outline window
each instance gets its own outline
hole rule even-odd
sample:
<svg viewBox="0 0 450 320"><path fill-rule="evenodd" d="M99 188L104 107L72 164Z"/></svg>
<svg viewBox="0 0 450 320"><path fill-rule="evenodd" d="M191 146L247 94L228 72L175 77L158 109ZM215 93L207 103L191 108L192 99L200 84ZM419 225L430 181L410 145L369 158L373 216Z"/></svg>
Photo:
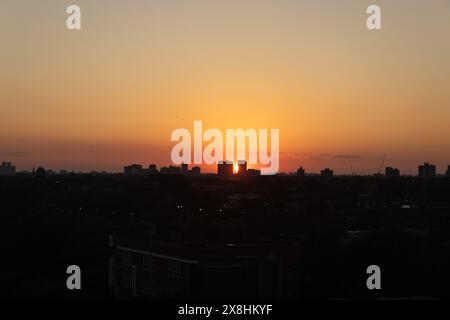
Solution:
<svg viewBox="0 0 450 320"><path fill-rule="evenodd" d="M151 258L151 262L150 267L151 272L155 272L156 270L156 258L152 256Z"/></svg>
<svg viewBox="0 0 450 320"><path fill-rule="evenodd" d="M168 289L168 293L167 294L170 299L175 299L180 297L181 296L180 293L181 293L179 289L177 288L173 288L173 287Z"/></svg>
<svg viewBox="0 0 450 320"><path fill-rule="evenodd" d="M280 269L279 265L273 264L272 267L272 298L274 299L278 299L280 295L281 284L280 273Z"/></svg>
<svg viewBox="0 0 450 320"><path fill-rule="evenodd" d="M144 255L144 270L147 271L155 272L155 259L154 257L150 255L146 255L145 257Z"/></svg>
<svg viewBox="0 0 450 320"><path fill-rule="evenodd" d="M134 258L131 254L123 252L122 252L120 256L120 264L128 266L132 266L134 262Z"/></svg>
<svg viewBox="0 0 450 320"><path fill-rule="evenodd" d="M169 259L169 275L173 277L181 278L182 276L181 266L181 262L173 259Z"/></svg>
<svg viewBox="0 0 450 320"><path fill-rule="evenodd" d="M144 293L153 297L157 296L156 295L156 285L155 280L145 280L144 283L144 287L143 289Z"/></svg>

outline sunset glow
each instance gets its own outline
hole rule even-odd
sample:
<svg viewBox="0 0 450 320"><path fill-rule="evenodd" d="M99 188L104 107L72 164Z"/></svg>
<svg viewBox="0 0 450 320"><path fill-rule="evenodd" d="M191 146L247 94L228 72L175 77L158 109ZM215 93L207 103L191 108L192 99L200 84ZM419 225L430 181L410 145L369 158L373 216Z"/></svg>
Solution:
<svg viewBox="0 0 450 320"><path fill-rule="evenodd" d="M6 0L0 3L0 28L2 35L0 95L0 158L14 162L19 169L29 170L38 165L54 169L120 171L124 164L134 163L170 165L170 134L176 128L191 128L194 120L200 119L210 128L280 128L280 171L294 171L301 165L314 172L329 166L337 173L368 173L376 171L385 153L387 165L401 167L403 173L416 172L418 162L433 161L441 171L450 159L450 127L446 119L450 118L449 74L450 68L450 5L444 1L420 1L416 0L378 1L388 15L380 32L370 33L365 26L366 1L327 1L323 2L234 0L228 1L154 1L144 2L108 1L106 10L102 1L77 0L87 14L83 15L83 29L76 32L67 31L64 26L65 8L70 2L51 0L28 2ZM415 12L421 11L422 17L417 20Z"/></svg>

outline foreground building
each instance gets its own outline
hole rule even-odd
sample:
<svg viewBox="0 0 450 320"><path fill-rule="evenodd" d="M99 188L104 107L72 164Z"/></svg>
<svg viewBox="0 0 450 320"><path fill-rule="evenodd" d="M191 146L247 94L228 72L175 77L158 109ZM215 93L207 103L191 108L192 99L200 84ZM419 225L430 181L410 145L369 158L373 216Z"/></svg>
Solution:
<svg viewBox="0 0 450 320"><path fill-rule="evenodd" d="M211 244L151 241L137 242L120 242L115 246L110 238L111 253L109 260L109 286L114 298L119 299L221 299L233 297L237 299L285 299L294 295L296 281L293 265L295 261L295 246L286 243L222 244Z"/></svg>

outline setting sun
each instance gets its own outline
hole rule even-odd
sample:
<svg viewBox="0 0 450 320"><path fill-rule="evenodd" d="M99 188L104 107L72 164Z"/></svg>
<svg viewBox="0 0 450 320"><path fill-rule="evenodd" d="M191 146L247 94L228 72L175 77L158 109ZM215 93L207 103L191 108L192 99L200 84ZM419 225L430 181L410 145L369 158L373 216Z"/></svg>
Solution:
<svg viewBox="0 0 450 320"><path fill-rule="evenodd" d="M239 166L237 163L233 165L233 171L235 174L239 172Z"/></svg>

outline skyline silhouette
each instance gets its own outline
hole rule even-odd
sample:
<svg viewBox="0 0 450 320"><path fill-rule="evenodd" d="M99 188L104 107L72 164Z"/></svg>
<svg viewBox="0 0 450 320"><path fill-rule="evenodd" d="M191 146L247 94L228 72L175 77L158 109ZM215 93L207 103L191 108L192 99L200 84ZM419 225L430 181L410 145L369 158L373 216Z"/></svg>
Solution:
<svg viewBox="0 0 450 320"><path fill-rule="evenodd" d="M36 170L40 168L51 174L89 173L102 174L113 174L122 173L129 176L161 174L167 174L190 175L198 176L202 174L216 174L219 176L243 176L243 171L253 176L256 175L261 175L261 171L255 168L249 168L247 162L242 159L235 163L229 161L225 161L220 162L215 165L208 165L208 167L216 167L214 172L209 171L203 172L202 165L191 165L183 164L179 166L172 164L158 167L158 165L151 163L146 169L144 165L136 163L122 167L122 171L111 171L103 170L99 171L95 170L81 171L70 170L64 169L56 170L42 166L33 166L32 171L21 170L17 170L15 165L11 162L2 161L0 165L0 175L11 175L23 173L26 174L35 174ZM332 168L326 167L317 171L308 171L305 167L301 165L297 167L296 171L286 172L280 172L276 175L291 175L304 176L313 175L326 177L341 176L383 176L387 177L414 176L418 176L424 178L429 178L443 176L450 177L450 164L440 170L433 164L429 162L425 162L417 166L417 172L414 174L403 174L401 169L389 166L384 166L380 168L384 172L374 172L366 174L360 174L353 172L336 174Z"/></svg>

